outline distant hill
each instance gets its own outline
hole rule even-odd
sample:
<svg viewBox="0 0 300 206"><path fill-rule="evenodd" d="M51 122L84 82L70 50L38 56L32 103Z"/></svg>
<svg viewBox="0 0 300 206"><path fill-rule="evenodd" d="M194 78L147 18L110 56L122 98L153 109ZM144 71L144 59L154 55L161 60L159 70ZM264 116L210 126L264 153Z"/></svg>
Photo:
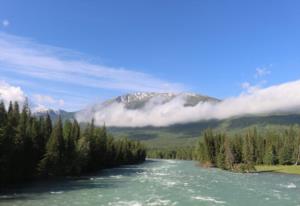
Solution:
<svg viewBox="0 0 300 206"><path fill-rule="evenodd" d="M276 115L262 116L242 117L234 118L223 120L219 120L203 121L192 123L178 124L165 127L150 127L134 128L126 127L128 128L112 127L108 130L116 136L127 136L128 138L141 140L151 147L156 148L175 147L188 146L195 143L205 129L210 128L220 132L225 131L229 133L242 133L254 127L256 127L262 134L269 130L269 129L273 129L281 131L288 128L293 125L300 125L300 115L297 114L293 115Z"/></svg>

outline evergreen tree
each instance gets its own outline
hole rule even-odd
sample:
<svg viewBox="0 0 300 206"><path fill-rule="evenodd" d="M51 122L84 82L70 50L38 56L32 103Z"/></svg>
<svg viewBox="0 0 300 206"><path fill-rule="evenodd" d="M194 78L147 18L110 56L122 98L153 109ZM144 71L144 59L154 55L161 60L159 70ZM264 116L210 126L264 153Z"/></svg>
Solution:
<svg viewBox="0 0 300 206"><path fill-rule="evenodd" d="M49 140L46 147L46 152L45 156L42 160L40 166L40 172L45 175L54 176L61 176L65 174L65 162L63 158L64 158L65 152L65 143L63 135L63 131L61 117L59 116L58 120L54 127Z"/></svg>
<svg viewBox="0 0 300 206"><path fill-rule="evenodd" d="M44 129L43 127L44 135L46 137L44 137L46 141L48 141L51 135L52 131L52 124L51 119L49 113L47 113L46 118L44 122Z"/></svg>
<svg viewBox="0 0 300 206"><path fill-rule="evenodd" d="M287 138L285 138L284 142L283 147L280 151L279 156L279 164L286 165L293 164L293 158L292 160L293 152L293 151Z"/></svg>
<svg viewBox="0 0 300 206"><path fill-rule="evenodd" d="M77 146L76 144L77 162L77 173L80 173L89 171L91 169L88 167L90 156L90 144L89 140L87 136L82 136L78 141Z"/></svg>
<svg viewBox="0 0 300 206"><path fill-rule="evenodd" d="M73 129L74 127L72 123L68 120L66 121L65 121L63 130L64 134L65 148L65 156L64 158L66 163L65 167L66 167L65 173L68 174L74 174L78 172L77 163L76 165L77 158L76 149L77 137L73 136Z"/></svg>
<svg viewBox="0 0 300 206"><path fill-rule="evenodd" d="M277 164L278 160L277 161L277 156L276 152L275 147L274 145L269 145L267 148L264 158L264 164L270 165L274 165Z"/></svg>
<svg viewBox="0 0 300 206"><path fill-rule="evenodd" d="M230 139L229 138L225 138L224 144L225 152L225 167L228 169L232 169L235 162L235 158L233 152L233 145Z"/></svg>
<svg viewBox="0 0 300 206"><path fill-rule="evenodd" d="M243 140L241 136L237 136L237 135L233 138L232 143L232 151L235 165L236 164L241 163L242 161L242 156L243 144Z"/></svg>
<svg viewBox="0 0 300 206"><path fill-rule="evenodd" d="M46 176L78 175L84 172L94 171L102 168L124 164L128 164L137 163L145 160L146 155L146 151L141 143L126 139L114 141L113 137L108 135L105 126L101 128L95 126L93 120L86 128L82 135L80 127L76 119L72 122L66 121L63 126L60 116L53 129L49 113L45 118L32 116L27 102L23 105L21 114L18 103L14 103L10 102L7 111L3 102L0 103L0 185L37 178L39 175Z"/></svg>
<svg viewBox="0 0 300 206"><path fill-rule="evenodd" d="M255 153L254 138L251 134L249 130L244 139L243 144L242 157L243 155L243 162L250 165L254 164L255 160Z"/></svg>
<svg viewBox="0 0 300 206"><path fill-rule="evenodd" d="M223 143L220 147L220 150L217 156L217 160L216 165L217 167L222 169L226 169L225 156L225 148Z"/></svg>
<svg viewBox="0 0 300 206"><path fill-rule="evenodd" d="M73 137L75 142L77 142L79 140L80 136L80 127L76 119L73 120L72 128L72 132L71 136Z"/></svg>

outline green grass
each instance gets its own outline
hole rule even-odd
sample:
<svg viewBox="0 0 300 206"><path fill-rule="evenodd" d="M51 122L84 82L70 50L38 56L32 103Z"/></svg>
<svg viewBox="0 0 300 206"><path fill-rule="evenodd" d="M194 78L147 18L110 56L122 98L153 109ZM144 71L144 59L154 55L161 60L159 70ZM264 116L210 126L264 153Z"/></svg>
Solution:
<svg viewBox="0 0 300 206"><path fill-rule="evenodd" d="M300 175L300 165L297 166L293 165L287 165L289 166L283 165L258 165L254 167L257 171L258 172L275 172L289 174L295 174Z"/></svg>

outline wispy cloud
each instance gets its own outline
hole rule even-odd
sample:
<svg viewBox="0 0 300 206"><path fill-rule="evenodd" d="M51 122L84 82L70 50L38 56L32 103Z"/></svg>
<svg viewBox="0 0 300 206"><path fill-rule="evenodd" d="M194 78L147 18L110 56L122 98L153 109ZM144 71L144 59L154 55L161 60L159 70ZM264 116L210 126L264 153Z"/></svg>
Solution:
<svg viewBox="0 0 300 206"><path fill-rule="evenodd" d="M259 88L260 90L260 86L258 85L253 85L249 82L243 82L241 85L242 89L246 92L244 93L252 93L258 90Z"/></svg>
<svg viewBox="0 0 300 206"><path fill-rule="evenodd" d="M42 110L50 108L58 107L60 108L64 106L65 102L63 99L56 99L53 97L48 95L36 94L35 94L31 97L34 99L32 99L36 106L35 105L35 110Z"/></svg>
<svg viewBox="0 0 300 206"><path fill-rule="evenodd" d="M271 74L271 70L266 67L257 67L255 71L254 77L255 78L250 81L246 81L242 83L241 82L241 87L243 90L242 94L243 93L252 93L264 87L264 86L267 82L266 77L267 76ZM272 66L271 64L270 66Z"/></svg>
<svg viewBox="0 0 300 206"><path fill-rule="evenodd" d="M10 35L6 33L0 33L0 63L1 69L5 69L20 75L25 75L31 77L52 81L61 82L80 86L89 87L110 89L128 91L179 91L184 89L183 85L162 80L151 75L123 68L116 68L90 62L76 52L61 48L39 44L30 39Z"/></svg>
<svg viewBox="0 0 300 206"><path fill-rule="evenodd" d="M257 70L256 71L254 77L256 78L260 78L268 75L272 73L271 72L268 68L264 67L259 67L255 69Z"/></svg>
<svg viewBox="0 0 300 206"><path fill-rule="evenodd" d="M251 83L247 81L242 83L241 86L241 87L243 90L242 94L253 93L259 90L260 89L264 88L263 87L267 82L266 80L262 80L254 84L251 84Z"/></svg>
<svg viewBox="0 0 300 206"><path fill-rule="evenodd" d="M3 19L5 20L2 20L2 25L3 27L7 27L11 24L10 23L7 19Z"/></svg>

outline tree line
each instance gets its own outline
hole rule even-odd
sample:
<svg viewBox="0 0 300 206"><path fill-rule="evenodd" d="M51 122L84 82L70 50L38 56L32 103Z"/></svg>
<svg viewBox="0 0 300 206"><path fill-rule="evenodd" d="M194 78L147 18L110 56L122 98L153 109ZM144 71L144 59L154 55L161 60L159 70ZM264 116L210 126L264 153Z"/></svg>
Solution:
<svg viewBox="0 0 300 206"><path fill-rule="evenodd" d="M7 109L2 101L0 104L0 185L41 178L79 175L86 172L90 172L104 168L116 166L124 164L132 164L144 161L146 156L146 151L143 145L139 142L126 139L115 139L107 133L105 126L101 127L96 127L93 121L82 129L76 120L67 120L63 123L60 116L54 125L48 115L45 117L35 117L31 112L27 103L22 106L21 111L18 102L10 103Z"/></svg>
<svg viewBox="0 0 300 206"><path fill-rule="evenodd" d="M209 166L213 166L229 170L248 171L255 170L254 166L262 164L271 165L290 165L299 163L300 153L300 133L296 131L292 126L291 128L282 132L268 131L265 135L260 135L255 128L242 135L229 136L225 133L215 133L210 129L205 131L195 150L196 159L199 160L202 165Z"/></svg>
<svg viewBox="0 0 300 206"><path fill-rule="evenodd" d="M166 149L151 149L147 150L147 156L148 158L161 159L171 159L188 160L192 160L194 156L194 152L193 147L182 147L184 148Z"/></svg>

